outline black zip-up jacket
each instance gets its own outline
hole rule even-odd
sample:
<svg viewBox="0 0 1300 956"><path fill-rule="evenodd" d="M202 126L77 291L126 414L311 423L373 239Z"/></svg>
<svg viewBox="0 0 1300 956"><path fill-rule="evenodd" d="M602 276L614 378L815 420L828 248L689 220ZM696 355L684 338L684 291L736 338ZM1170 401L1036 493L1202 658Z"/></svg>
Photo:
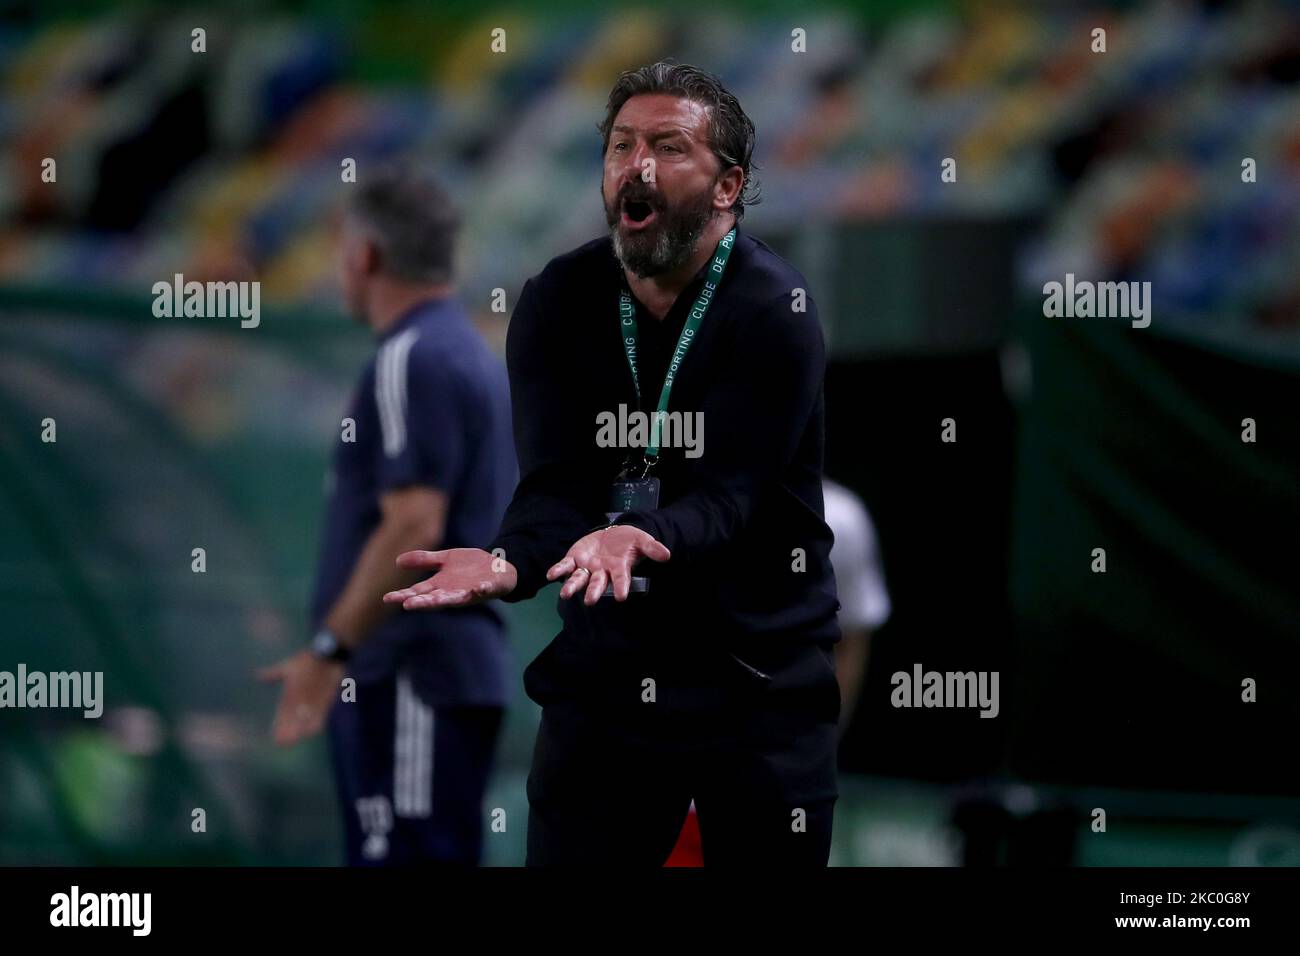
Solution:
<svg viewBox="0 0 1300 956"><path fill-rule="evenodd" d="M825 346L817 311L803 276L760 241L739 230L722 281L673 385L668 411L703 412L702 455L689 459L683 447L664 447L654 471L662 482L658 509L626 512L617 522L643 528L672 551L668 563L641 561L634 573L649 578L649 593L634 593L622 604L606 597L588 609L579 595L559 602L564 629L525 677L534 700L580 673L595 677L656 662L661 670L704 681L721 653L739 662L772 661L793 643L837 641L837 601L829 554L832 536L822 514ZM627 282L607 236L558 257L525 284L508 330L507 357L520 481L491 549L500 548L518 571L518 586L506 601L528 600L546 583L545 573L577 540L606 522L610 486L631 450L598 446L598 415L639 407L620 332L618 299ZM640 339L641 411L654 411L673 349L705 279L703 268L660 322L634 298Z"/></svg>

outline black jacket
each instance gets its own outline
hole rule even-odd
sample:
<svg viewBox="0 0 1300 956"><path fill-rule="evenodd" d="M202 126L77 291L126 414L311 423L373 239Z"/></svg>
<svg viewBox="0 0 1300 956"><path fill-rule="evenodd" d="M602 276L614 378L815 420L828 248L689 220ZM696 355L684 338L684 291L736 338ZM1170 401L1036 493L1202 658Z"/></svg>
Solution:
<svg viewBox="0 0 1300 956"><path fill-rule="evenodd" d="M832 535L822 516L825 345L815 306L802 275L760 241L740 231L716 295L675 380L668 411L703 412L703 454L689 459L681 447L664 447L655 470L663 485L657 510L629 512L618 520L649 532L673 552L669 563L640 562L634 573L650 578L649 591L617 604L609 597L586 609L580 594L559 604L564 630L544 657L562 658L568 670L596 674L653 661L678 673L702 675L720 653L754 663L796 643L838 640L836 592L829 556ZM618 323L618 293L627 283L607 236L558 257L525 285L508 330L507 353L520 481L492 548L501 548L520 576L509 602L532 598L545 583L545 573L575 541L605 522L610 485L628 456L628 449L597 447L598 415L638 406ZM705 276L702 269L660 323L636 301L640 345L641 409L651 412L658 400L669 358Z"/></svg>

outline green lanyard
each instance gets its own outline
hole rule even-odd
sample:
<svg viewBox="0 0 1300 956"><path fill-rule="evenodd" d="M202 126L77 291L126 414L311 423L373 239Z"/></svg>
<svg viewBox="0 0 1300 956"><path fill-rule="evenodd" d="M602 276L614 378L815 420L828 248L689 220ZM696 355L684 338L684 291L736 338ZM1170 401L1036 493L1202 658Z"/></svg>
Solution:
<svg viewBox="0 0 1300 956"><path fill-rule="evenodd" d="M644 452L648 467L656 461L660 448L659 444L661 423L667 411L670 393L677 373L712 301L730 255L737 230L734 226L719 242L709 268L705 284L695 301L678 341L667 370L656 413L652 421L651 438ZM625 289L620 292L619 312L623 335L623 342L639 405L641 396L636 359L638 344L638 330L633 302L630 293Z"/></svg>

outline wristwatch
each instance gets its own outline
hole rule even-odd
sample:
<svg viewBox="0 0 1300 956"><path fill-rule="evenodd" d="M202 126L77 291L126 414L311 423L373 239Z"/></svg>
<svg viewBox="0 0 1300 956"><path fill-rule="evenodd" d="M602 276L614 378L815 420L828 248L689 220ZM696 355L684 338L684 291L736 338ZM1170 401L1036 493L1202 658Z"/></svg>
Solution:
<svg viewBox="0 0 1300 956"><path fill-rule="evenodd" d="M351 656L351 652L341 644L336 635L327 629L323 628L311 639L310 646L312 653L320 659L343 663L349 660Z"/></svg>

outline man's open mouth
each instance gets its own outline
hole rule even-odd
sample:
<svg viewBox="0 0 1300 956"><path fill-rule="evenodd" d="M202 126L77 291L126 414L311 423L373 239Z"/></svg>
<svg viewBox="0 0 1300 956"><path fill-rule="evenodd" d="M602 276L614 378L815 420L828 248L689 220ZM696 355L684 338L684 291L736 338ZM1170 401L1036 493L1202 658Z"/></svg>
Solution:
<svg viewBox="0 0 1300 956"><path fill-rule="evenodd" d="M623 222L642 226L655 216L655 210L649 202L642 200L625 200L623 206Z"/></svg>

